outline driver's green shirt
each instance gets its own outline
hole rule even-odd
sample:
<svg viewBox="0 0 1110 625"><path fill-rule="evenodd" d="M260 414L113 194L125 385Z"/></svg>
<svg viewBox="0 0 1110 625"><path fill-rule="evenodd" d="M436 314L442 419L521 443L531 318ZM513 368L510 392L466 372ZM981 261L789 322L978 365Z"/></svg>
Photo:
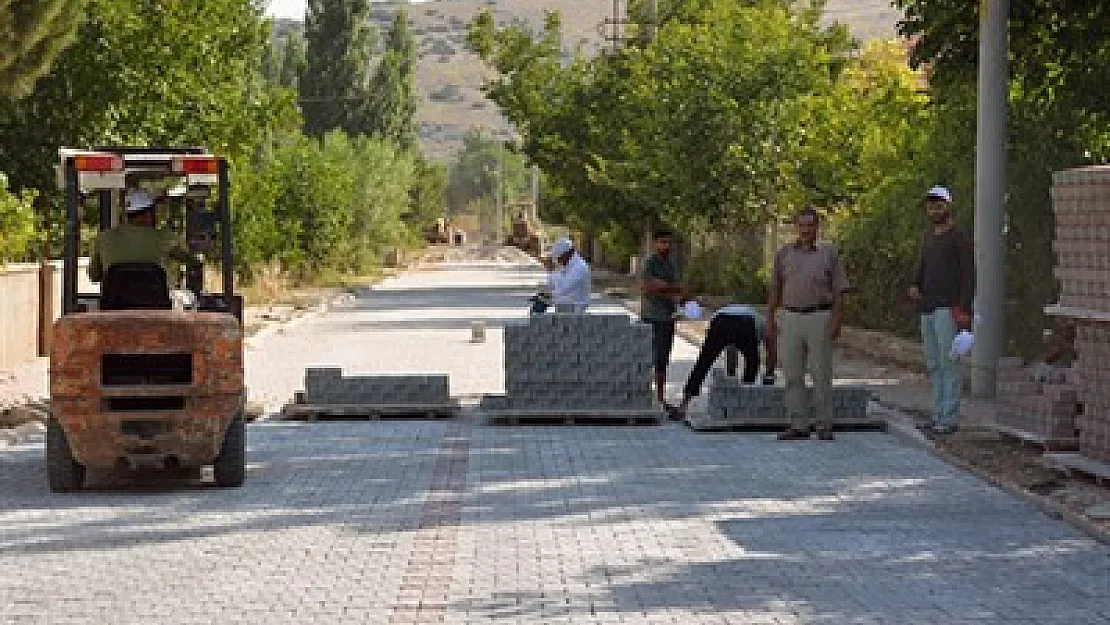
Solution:
<svg viewBox="0 0 1110 625"><path fill-rule="evenodd" d="M125 223L100 233L95 242L88 270L89 276L93 281L101 282L108 267L118 263L156 263L163 267L172 285L173 281L169 260L183 258L184 252L176 241L172 232L150 227Z"/></svg>

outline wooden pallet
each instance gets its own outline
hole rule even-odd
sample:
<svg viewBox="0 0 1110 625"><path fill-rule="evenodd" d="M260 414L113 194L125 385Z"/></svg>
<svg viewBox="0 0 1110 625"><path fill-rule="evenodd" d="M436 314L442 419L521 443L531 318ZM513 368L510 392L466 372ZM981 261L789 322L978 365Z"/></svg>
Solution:
<svg viewBox="0 0 1110 625"><path fill-rule="evenodd" d="M1050 438L1012 426L996 423L991 426L994 431L1003 436L1034 447L1043 452L1073 452L1079 450L1079 441L1077 437L1065 438Z"/></svg>
<svg viewBox="0 0 1110 625"><path fill-rule="evenodd" d="M661 425L665 418L661 409L639 409L633 410L611 409L528 409L509 408L496 410L488 409L484 411L488 418L488 423L494 425Z"/></svg>
<svg viewBox="0 0 1110 625"><path fill-rule="evenodd" d="M1047 453L1040 458L1044 465L1052 469L1063 471L1070 476L1079 475L1093 480L1101 486L1110 485L1110 462L1106 462L1075 453Z"/></svg>
<svg viewBox="0 0 1110 625"><path fill-rule="evenodd" d="M685 420L686 425L695 431L704 432L781 432L789 427L789 421L785 419L767 419L763 420L749 419L714 419L704 415L688 415ZM886 420L879 418L871 418L863 420L834 420L833 430L841 432L856 431L885 431L887 427Z"/></svg>
<svg viewBox="0 0 1110 625"><path fill-rule="evenodd" d="M282 420L302 420L311 421L334 420L372 420L431 419L449 419L458 417L461 410L460 405L455 401L445 404L310 404L295 403L287 405L282 410Z"/></svg>

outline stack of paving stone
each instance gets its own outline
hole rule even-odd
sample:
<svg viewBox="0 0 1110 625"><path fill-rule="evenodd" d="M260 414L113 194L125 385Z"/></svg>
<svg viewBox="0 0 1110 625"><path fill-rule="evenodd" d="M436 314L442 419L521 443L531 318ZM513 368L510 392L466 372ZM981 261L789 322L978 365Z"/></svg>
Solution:
<svg viewBox="0 0 1110 625"><path fill-rule="evenodd" d="M1026 367L1020 358L1001 358L998 363L997 398L1004 409L998 412L996 419L1001 428L1026 439L1054 445L1072 444L1076 441L1077 423L1080 413L1079 393L1080 387L1078 372L1070 367L1058 367L1042 364Z"/></svg>
<svg viewBox="0 0 1110 625"><path fill-rule="evenodd" d="M506 396L484 396L481 407L492 411L507 410L548 411L554 414L573 411L650 411L654 409L651 368L652 355L650 326L632 321L628 316L617 314L546 314L530 317L526 324L508 325L504 328L504 357Z"/></svg>
<svg viewBox="0 0 1110 625"><path fill-rule="evenodd" d="M690 425L694 427L785 427L790 424L785 405L785 387L778 386L744 385L739 377L729 376L719 369L715 369L709 393L707 416L702 419L691 418ZM879 426L883 420L868 416L867 405L874 393L868 387L854 386L833 386L834 426ZM812 404L812 388L807 390L811 418L815 416Z"/></svg>
<svg viewBox="0 0 1110 625"><path fill-rule="evenodd" d="M1055 272L1061 286L1059 307L1054 313L1074 319L1077 328L1076 339L1079 375L1082 379L1078 395L1084 409L1078 420L1080 454L1103 461L1110 461L1110 167L1100 166L1057 172L1054 176L1053 198L1056 217L1055 249L1057 253L1057 266Z"/></svg>
<svg viewBox="0 0 1110 625"><path fill-rule="evenodd" d="M340 368L308 368L305 375L305 390L302 403L314 405L413 406L446 405L450 403L448 375L373 375L344 377Z"/></svg>

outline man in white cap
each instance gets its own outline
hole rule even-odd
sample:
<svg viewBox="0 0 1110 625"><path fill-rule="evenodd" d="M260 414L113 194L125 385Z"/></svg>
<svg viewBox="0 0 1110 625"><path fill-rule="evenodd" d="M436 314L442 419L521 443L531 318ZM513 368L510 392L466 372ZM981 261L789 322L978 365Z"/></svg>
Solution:
<svg viewBox="0 0 1110 625"><path fill-rule="evenodd" d="M944 436L954 433L957 429L961 386L954 358L959 355L954 349L957 333L971 329L975 279L973 241L956 229L952 211L952 195L946 187L936 186L927 191L924 203L930 226L925 235L914 281L907 293L918 304L924 353L932 384L933 404L931 423L924 428L928 434Z"/></svg>
<svg viewBox="0 0 1110 625"><path fill-rule="evenodd" d="M544 264L551 272L548 277L548 283L556 312L573 313L583 313L587 309L591 292L591 272L588 264L574 248L573 242L566 236L556 241L549 250Z"/></svg>
<svg viewBox="0 0 1110 625"><path fill-rule="evenodd" d="M90 278L94 281L101 282L110 268L117 263L147 263L160 265L170 277L170 261L175 260L183 262L187 260L187 253L172 232L155 228L155 198L143 189L132 189L127 192L125 210L127 221L100 233L94 244L88 271Z"/></svg>

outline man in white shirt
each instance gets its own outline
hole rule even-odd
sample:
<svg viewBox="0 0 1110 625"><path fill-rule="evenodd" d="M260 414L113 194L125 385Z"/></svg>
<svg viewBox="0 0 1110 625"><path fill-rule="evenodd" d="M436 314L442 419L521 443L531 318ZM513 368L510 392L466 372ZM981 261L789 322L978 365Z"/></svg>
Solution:
<svg viewBox="0 0 1110 625"><path fill-rule="evenodd" d="M766 323L764 317L750 306L739 304L730 304L719 309L713 316L694 367L685 386L682 403L668 414L673 419L682 419L693 397L700 394L701 387L710 369L722 351L729 347L735 348L744 356L743 384L755 384L760 363L759 343L764 343L767 359L763 384L768 385L774 384L774 374L777 358L774 342L766 337ZM735 375L737 364L731 354L726 368L729 375Z"/></svg>
<svg viewBox="0 0 1110 625"><path fill-rule="evenodd" d="M571 240L565 237L555 242L550 249L544 264L551 272L548 277L548 285L556 312L565 313L583 313L587 309L591 292L591 274L589 265L575 249Z"/></svg>

